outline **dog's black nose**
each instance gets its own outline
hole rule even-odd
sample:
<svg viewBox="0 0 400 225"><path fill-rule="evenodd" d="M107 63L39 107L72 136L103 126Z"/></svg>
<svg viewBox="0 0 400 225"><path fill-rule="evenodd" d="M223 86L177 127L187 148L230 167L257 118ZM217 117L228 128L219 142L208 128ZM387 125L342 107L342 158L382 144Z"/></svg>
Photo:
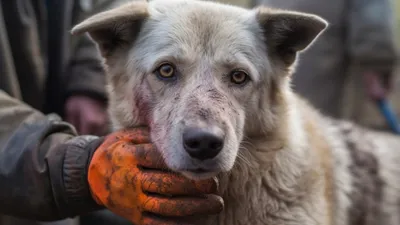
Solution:
<svg viewBox="0 0 400 225"><path fill-rule="evenodd" d="M208 129L202 128L190 127L185 129L184 128L183 139L183 144L185 149L191 157L202 160L210 159L216 157L223 147L224 143L224 139L222 131L218 130L213 131Z"/></svg>

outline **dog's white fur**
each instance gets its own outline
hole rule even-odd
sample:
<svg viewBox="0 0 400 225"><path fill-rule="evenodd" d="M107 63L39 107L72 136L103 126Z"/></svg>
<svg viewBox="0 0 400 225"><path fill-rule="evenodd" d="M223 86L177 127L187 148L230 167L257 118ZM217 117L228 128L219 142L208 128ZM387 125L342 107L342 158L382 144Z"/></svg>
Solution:
<svg viewBox="0 0 400 225"><path fill-rule="evenodd" d="M314 15L260 7L251 10L212 2L192 0L155 0L150 2L138 1L95 15L76 26L72 32L78 34L87 31L98 45L103 57L108 76L110 104L109 110L115 129L146 125L150 125L152 138L170 168L194 179L206 178L217 175L220 179L220 189L225 201L225 209L221 214L210 219L209 224L232 225L253 224L284 225L297 224L399 224L399 193L398 186L400 168L396 166L400 159L400 139L391 135L365 130L346 122L332 120L321 115L293 92L290 87L291 74L296 62L297 53L306 49L327 26L326 20ZM201 161L192 158L185 151L182 144L182 133L185 127L193 125L222 130L225 135L225 145L220 154L212 159ZM177 72L177 79L173 81L161 81L154 73L162 62L174 63ZM238 69L246 71L251 80L244 85L238 87L229 81L230 72ZM195 173L186 170L199 168L206 169L208 173Z"/></svg>

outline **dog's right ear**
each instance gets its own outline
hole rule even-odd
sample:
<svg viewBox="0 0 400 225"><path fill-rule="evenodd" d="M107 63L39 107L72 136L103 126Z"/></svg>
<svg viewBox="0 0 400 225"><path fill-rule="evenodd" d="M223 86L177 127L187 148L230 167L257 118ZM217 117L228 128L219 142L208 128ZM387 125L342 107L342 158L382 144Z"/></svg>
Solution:
<svg viewBox="0 0 400 225"><path fill-rule="evenodd" d="M140 30L141 25L149 16L147 1L135 1L131 3L122 5L116 8L96 14L88 18L74 27L71 32L74 36L88 32L90 36L99 46L102 56L106 57L113 53L115 49L129 43L133 42Z"/></svg>

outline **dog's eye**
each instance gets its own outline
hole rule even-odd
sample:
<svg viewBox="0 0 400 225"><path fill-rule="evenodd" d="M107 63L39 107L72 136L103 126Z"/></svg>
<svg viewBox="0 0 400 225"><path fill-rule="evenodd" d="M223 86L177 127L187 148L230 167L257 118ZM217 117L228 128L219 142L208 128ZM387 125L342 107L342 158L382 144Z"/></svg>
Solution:
<svg viewBox="0 0 400 225"><path fill-rule="evenodd" d="M171 64L165 63L166 64L162 64L156 71L157 76L163 79L170 79L175 77L175 69Z"/></svg>
<svg viewBox="0 0 400 225"><path fill-rule="evenodd" d="M249 77L248 77L247 73L246 73L243 71L234 71L230 74L231 80L231 82L239 85L242 84L246 83L247 82Z"/></svg>

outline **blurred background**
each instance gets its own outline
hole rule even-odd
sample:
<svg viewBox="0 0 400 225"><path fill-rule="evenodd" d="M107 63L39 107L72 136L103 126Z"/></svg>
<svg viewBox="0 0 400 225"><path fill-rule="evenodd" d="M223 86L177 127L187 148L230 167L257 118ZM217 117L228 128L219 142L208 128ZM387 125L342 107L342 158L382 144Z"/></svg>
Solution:
<svg viewBox="0 0 400 225"><path fill-rule="evenodd" d="M400 27L400 0L218 0L222 2L245 7L252 7L264 4L268 6L317 14L327 20L330 26L307 51L301 53L293 82L293 88L324 114L332 117L350 120L358 124L374 129L400 133L395 117L400 117L400 67L399 63ZM42 0L0 0L0 88L14 98L18 99L44 113L56 113L75 126L79 134L105 135L110 131L106 109L108 104L105 88L105 76L100 63L96 47L87 36L71 36L69 30L76 24L91 14L106 10L114 6L132 0ZM79 219L62 221L48 225L85 224L131 224L106 210L83 216ZM0 216L0 224L9 225L30 224L48 224Z"/></svg>
<svg viewBox="0 0 400 225"><path fill-rule="evenodd" d="M400 41L400 0L341 0L337 1L315 0L217 0L221 2L246 7L253 7L260 4L285 9L290 9L317 14L328 20L330 27L305 54L300 55L300 64L294 80L294 89L310 101L324 113L334 117L348 119L361 125L380 130L394 131L395 128L391 127L389 123L390 118L385 107L389 106L396 117L400 116L400 68L397 57ZM379 91L379 87L373 83L382 83L389 83L390 88ZM330 49L329 44L337 48L342 48L340 52ZM309 71L316 72L312 76ZM320 66L314 66L319 64L327 64Z"/></svg>

